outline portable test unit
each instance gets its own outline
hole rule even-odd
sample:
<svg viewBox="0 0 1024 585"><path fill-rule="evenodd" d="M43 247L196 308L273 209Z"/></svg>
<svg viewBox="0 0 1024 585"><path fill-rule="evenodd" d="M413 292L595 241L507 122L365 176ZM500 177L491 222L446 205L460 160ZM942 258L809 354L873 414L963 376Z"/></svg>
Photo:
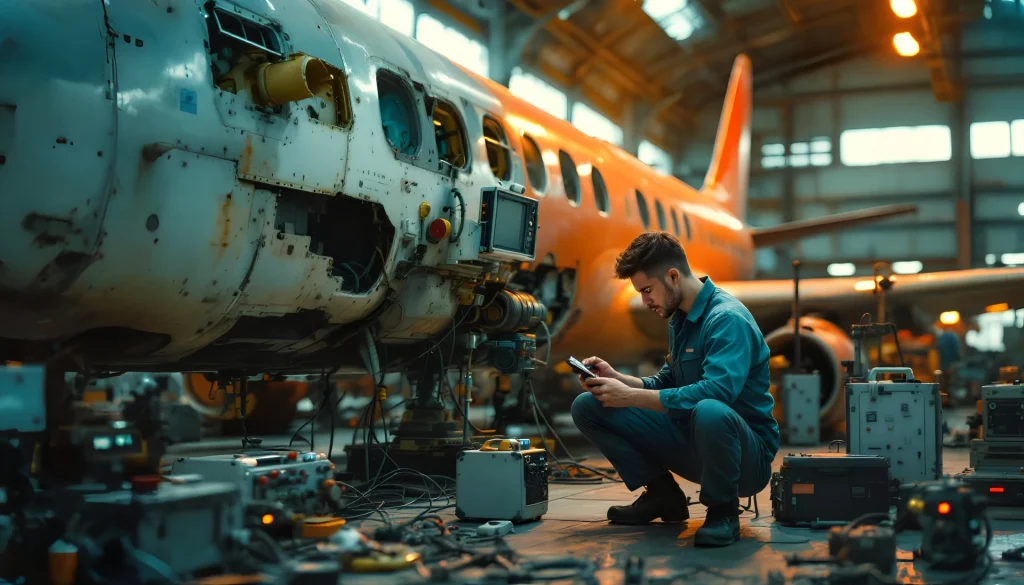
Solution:
<svg viewBox="0 0 1024 585"><path fill-rule="evenodd" d="M942 420L941 399L938 383L924 383L914 379L912 368L904 367L877 367L871 369L866 381L852 381L847 384L847 452L851 454L884 456L889 462L891 477L903 484L939 479L942 475ZM880 374L905 374L905 381L878 380Z"/></svg>
<svg viewBox="0 0 1024 585"><path fill-rule="evenodd" d="M787 373L782 377L781 393L783 404L783 421L787 444L792 445L816 445L820 443L820 403L821 379L818 372L811 373Z"/></svg>
<svg viewBox="0 0 1024 585"><path fill-rule="evenodd" d="M546 452L542 449L530 447L530 441L526 439L490 439L480 449L461 451L456 462L456 516L461 520L505 520L520 522L538 519L548 511L548 486Z"/></svg>

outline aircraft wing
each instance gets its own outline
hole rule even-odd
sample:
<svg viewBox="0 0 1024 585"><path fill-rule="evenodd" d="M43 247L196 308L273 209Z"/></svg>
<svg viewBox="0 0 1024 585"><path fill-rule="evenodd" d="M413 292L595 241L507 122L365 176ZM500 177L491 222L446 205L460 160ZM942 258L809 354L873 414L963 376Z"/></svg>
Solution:
<svg viewBox="0 0 1024 585"><path fill-rule="evenodd" d="M893 284L886 297L887 313L901 306L922 310L937 318L941 312L956 310L966 317L984 313L989 306L1005 303L1012 309L1024 307L1024 269L1004 268L1000 269L975 269L892 276ZM799 288L802 314L817 312L847 315L856 319L859 314L876 311L878 304L871 277L800 279ZM759 322L780 317L791 318L794 288L792 279L715 283L720 287L734 295L745 304Z"/></svg>
<svg viewBox="0 0 1024 585"><path fill-rule="evenodd" d="M795 221L767 227L750 229L755 249L770 247L816 235L854 227L901 215L916 213L918 207L913 204L895 204L830 215L811 219Z"/></svg>

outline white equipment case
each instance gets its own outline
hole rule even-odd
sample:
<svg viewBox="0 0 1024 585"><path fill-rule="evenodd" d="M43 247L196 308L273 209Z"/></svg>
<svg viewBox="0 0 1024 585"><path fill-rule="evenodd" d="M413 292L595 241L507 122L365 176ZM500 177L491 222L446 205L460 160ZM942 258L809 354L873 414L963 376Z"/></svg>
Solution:
<svg viewBox="0 0 1024 585"><path fill-rule="evenodd" d="M530 447L530 441L526 439L490 439L480 449L461 451L457 459L456 490L456 516L461 520L507 520L515 523L526 522L541 518L548 510L548 485L546 453L544 449Z"/></svg>
<svg viewBox="0 0 1024 585"><path fill-rule="evenodd" d="M903 367L877 367L870 370L866 381L848 382L846 388L847 412L847 453L862 455L880 455L888 458L891 477L903 484L939 479L942 475L942 403L938 383L925 383L914 379L912 368ZM906 381L878 380L879 374L898 374L906 375Z"/></svg>
<svg viewBox="0 0 1024 585"><path fill-rule="evenodd" d="M784 433L787 445L817 445L821 442L820 421L820 374L816 371L812 373L788 373L783 376L782 381L781 397L783 402Z"/></svg>

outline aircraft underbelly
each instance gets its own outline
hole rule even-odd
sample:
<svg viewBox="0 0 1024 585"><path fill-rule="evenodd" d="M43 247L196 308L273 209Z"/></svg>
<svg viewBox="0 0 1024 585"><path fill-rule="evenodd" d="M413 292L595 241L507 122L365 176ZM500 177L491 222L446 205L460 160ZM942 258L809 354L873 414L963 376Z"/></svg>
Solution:
<svg viewBox="0 0 1024 585"><path fill-rule="evenodd" d="M103 35L104 15L101 2L28 3L17 0L0 0L0 133L0 322L4 322L4 336L47 337L47 330L58 329L73 312L61 299L86 268L100 259L97 248L102 239L102 223L112 188L112 166L116 158L115 140L116 118L111 83L110 54Z"/></svg>

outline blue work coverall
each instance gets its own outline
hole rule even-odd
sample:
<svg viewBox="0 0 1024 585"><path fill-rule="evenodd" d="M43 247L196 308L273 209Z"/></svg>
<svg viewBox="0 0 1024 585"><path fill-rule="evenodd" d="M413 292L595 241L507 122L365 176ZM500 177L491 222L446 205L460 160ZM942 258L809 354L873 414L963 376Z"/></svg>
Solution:
<svg viewBox="0 0 1024 585"><path fill-rule="evenodd" d="M739 300L715 286L709 277L702 277L703 284L688 314L677 310L669 324L670 345L666 363L656 375L642 378L645 388L659 393L665 413L646 409L604 407L590 392L583 392L572 404L572 416L579 429L601 450L631 491L648 484L669 471L701 486L699 502L709 507L723 505L759 493L769 482L772 462L780 446L780 430L772 414L774 400L769 391L769 349L752 315Z"/></svg>

